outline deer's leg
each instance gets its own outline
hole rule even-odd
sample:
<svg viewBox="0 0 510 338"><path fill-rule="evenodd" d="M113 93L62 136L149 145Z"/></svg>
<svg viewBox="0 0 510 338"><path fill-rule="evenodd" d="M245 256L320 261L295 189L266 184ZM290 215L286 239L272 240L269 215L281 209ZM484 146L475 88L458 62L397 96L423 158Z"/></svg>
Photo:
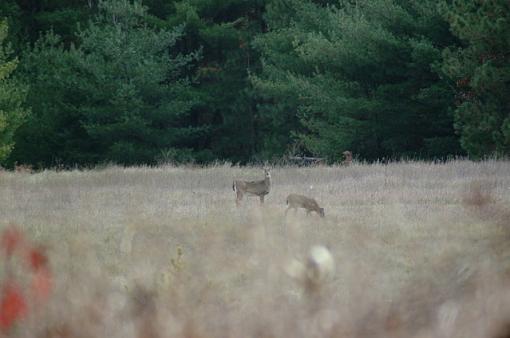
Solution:
<svg viewBox="0 0 510 338"><path fill-rule="evenodd" d="M306 213L307 216L309 216L311 212L310 210L307 210Z"/></svg>
<svg viewBox="0 0 510 338"><path fill-rule="evenodd" d="M264 202L264 195L260 195L259 197L260 199L260 203L263 204Z"/></svg>
<svg viewBox="0 0 510 338"><path fill-rule="evenodd" d="M288 206L285 211L284 215L287 216L288 211L291 209L291 206Z"/></svg>
<svg viewBox="0 0 510 338"><path fill-rule="evenodd" d="M237 190L236 193L236 206L239 206L241 201L243 197L243 193L241 191Z"/></svg>

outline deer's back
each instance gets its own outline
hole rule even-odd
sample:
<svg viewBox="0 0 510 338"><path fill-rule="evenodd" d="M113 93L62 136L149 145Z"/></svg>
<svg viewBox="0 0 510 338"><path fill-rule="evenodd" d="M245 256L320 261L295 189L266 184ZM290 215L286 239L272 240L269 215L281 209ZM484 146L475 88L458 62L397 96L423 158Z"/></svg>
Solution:
<svg viewBox="0 0 510 338"><path fill-rule="evenodd" d="M287 202L290 206L295 207L299 207L304 208L310 210L315 210L319 209L319 206L317 202L312 198L307 197L302 195L294 194L290 194L287 198Z"/></svg>
<svg viewBox="0 0 510 338"><path fill-rule="evenodd" d="M243 190L246 192L258 195L268 194L270 189L270 182L267 180L261 180L259 181L236 181L235 185L236 184L238 188Z"/></svg>

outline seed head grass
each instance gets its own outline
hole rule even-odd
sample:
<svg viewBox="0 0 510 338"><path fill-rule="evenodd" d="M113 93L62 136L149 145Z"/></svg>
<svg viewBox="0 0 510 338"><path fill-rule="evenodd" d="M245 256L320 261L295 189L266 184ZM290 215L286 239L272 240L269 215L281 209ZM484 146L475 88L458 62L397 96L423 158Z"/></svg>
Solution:
<svg viewBox="0 0 510 338"><path fill-rule="evenodd" d="M224 163L202 168L169 166L125 168L113 166L94 170L0 172L0 226L7 236L1 244L3 294L17 301L16 317L2 333L15 337L307 337L508 337L510 328L510 162L494 160L479 162L457 160L444 163L408 162L306 167L271 167L272 185L263 205L247 195L237 208L231 181L264 179L262 167L239 167ZM285 199L291 192L312 197L325 209L325 218L299 210L285 215ZM23 237L29 244L26 269L15 261L13 243ZM310 284L302 281L319 275L310 293ZM10 282L13 276L20 282L14 287Z"/></svg>

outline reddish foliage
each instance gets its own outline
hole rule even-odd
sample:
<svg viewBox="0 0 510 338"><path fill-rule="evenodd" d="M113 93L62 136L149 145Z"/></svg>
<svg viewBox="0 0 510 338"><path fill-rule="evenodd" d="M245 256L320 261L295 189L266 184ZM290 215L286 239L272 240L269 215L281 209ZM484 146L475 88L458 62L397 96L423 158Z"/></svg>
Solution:
<svg viewBox="0 0 510 338"><path fill-rule="evenodd" d="M504 61L509 54L510 53L481 53L483 54L479 55L479 62L482 64L489 61Z"/></svg>
<svg viewBox="0 0 510 338"><path fill-rule="evenodd" d="M10 226L3 231L1 236L0 243L1 248L5 253L8 258L12 255L15 250L20 246L23 241L23 236L21 232L16 228L14 226Z"/></svg>
<svg viewBox="0 0 510 338"><path fill-rule="evenodd" d="M73 336L72 332L68 325L64 323L65 324L59 324L58 326L50 327L46 328L46 332L44 333L43 337L48 338L68 338Z"/></svg>
<svg viewBox="0 0 510 338"><path fill-rule="evenodd" d="M24 298L19 287L14 282L9 282L4 285L2 291L0 303L0 329L5 331L9 329L19 319L24 317L27 313L27 306Z"/></svg>
<svg viewBox="0 0 510 338"><path fill-rule="evenodd" d="M385 325L384 324L386 331L391 332L398 330L402 323L399 317L396 313L392 313L386 318Z"/></svg>
<svg viewBox="0 0 510 338"><path fill-rule="evenodd" d="M471 79L469 77L465 77L461 79L458 79L456 82L457 87L468 87L470 83Z"/></svg>
<svg viewBox="0 0 510 338"><path fill-rule="evenodd" d="M37 304L41 305L49 298L52 288L52 275L50 271L47 256L43 248L38 246L34 246L25 241L22 232L12 225L1 233L0 238L0 254L5 254L8 260L15 253L19 254L26 263L27 269L29 273L27 277L30 279L30 289L26 290ZM6 273L7 279L0 282L0 331L7 331L18 321L22 319L28 314L29 310L28 304L22 289L10 276L9 269Z"/></svg>
<svg viewBox="0 0 510 338"><path fill-rule="evenodd" d="M28 253L28 262L30 267L35 271L39 270L39 269L47 267L47 264L48 260L46 254L44 253L42 248L31 248Z"/></svg>
<svg viewBox="0 0 510 338"><path fill-rule="evenodd" d="M41 302L45 302L49 298L53 285L51 272L46 268L42 268L35 272L32 278L31 285L31 289L34 295L35 300Z"/></svg>

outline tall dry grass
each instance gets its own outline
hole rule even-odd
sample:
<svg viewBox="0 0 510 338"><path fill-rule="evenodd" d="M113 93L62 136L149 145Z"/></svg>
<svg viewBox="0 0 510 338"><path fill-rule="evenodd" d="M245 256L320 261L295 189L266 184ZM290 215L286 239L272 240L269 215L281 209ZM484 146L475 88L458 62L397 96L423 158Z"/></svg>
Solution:
<svg viewBox="0 0 510 338"><path fill-rule="evenodd" d="M0 172L0 223L3 228L14 223L32 239L47 246L54 282L50 301L30 313L5 334L17 337L405 337L510 337L510 207L510 161L491 161L482 162L454 161L442 164L419 162L305 168L277 167L272 169L272 190L262 207L256 198L246 198L240 208L236 208L232 179L262 179L262 168L241 168L224 165L202 168L164 166L156 168L106 168L101 170L27 173ZM309 249L316 244L328 246L336 265L335 274L311 294L287 273L292 262L305 262ZM326 218L290 212L285 219L285 198L290 192L312 196L325 208Z"/></svg>

